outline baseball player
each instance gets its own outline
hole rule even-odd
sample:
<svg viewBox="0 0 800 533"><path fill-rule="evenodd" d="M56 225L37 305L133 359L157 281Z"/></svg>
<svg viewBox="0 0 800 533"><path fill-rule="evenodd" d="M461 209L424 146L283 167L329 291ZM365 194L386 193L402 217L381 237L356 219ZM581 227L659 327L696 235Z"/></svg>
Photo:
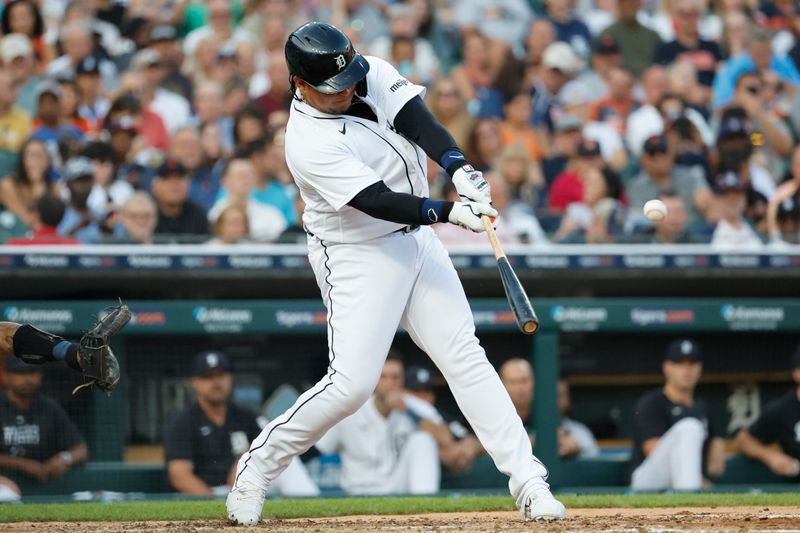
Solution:
<svg viewBox="0 0 800 533"><path fill-rule="evenodd" d="M483 231L481 216L495 217L488 184L468 163L449 133L435 120L422 101L425 89L408 81L384 60L357 54L348 38L334 26L313 21L292 32L284 49L294 95L285 139L286 161L306 205L302 220L308 235L309 258L327 310L329 361L328 373L283 414L268 424L240 459L234 484L226 502L229 519L238 524L256 524L260 519L266 490L293 458L309 448L340 420L357 411L372 394L398 326L402 325L417 345L429 355L449 384L459 406L498 468L510 477L509 488L525 519L561 519L565 507L550 494L545 466L533 456L530 442L509 398L476 337L471 310L454 267L429 225L449 222L477 232ZM448 171L462 199L454 203L427 198L426 154Z"/></svg>
<svg viewBox="0 0 800 533"><path fill-rule="evenodd" d="M795 386L779 399L768 405L759 418L748 428L740 430L734 443L738 452L762 462L777 475L796 478L800 482L800 345L792 356L791 373ZM779 449L770 445L776 442L779 444Z"/></svg>
<svg viewBox="0 0 800 533"><path fill-rule="evenodd" d="M698 490L703 486L703 472L713 476L723 475L725 467L725 454L724 443L709 420L709 408L707 403L696 396L695 390L702 372L701 352L697 344L689 339L677 339L668 346L662 366L665 379L664 387L648 392L638 400L634 409L634 420L631 487L635 490Z"/></svg>

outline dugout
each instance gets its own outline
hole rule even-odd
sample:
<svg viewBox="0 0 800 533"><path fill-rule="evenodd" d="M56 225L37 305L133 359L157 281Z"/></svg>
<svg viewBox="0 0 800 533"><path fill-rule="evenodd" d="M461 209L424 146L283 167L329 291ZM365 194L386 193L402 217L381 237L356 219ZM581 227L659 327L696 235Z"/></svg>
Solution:
<svg viewBox="0 0 800 533"><path fill-rule="evenodd" d="M763 406L790 386L788 363L800 329L800 301L785 299L594 299L536 299L536 308L542 323L540 331L531 338L518 333L505 299L474 299L472 304L479 335L494 365L514 356L531 357L536 371L535 426L537 437L536 452L551 469L551 482L556 488L623 485L626 481L626 444L630 436L631 406L642 392L660 384L660 363L664 347L675 335L690 335L700 343L705 355L705 373L698 391L709 399L713 421L731 434L758 414ZM186 382L191 357L209 346L227 351L236 365L236 399L255 407L284 382L303 389L323 375L327 361L325 312L318 300L254 300L189 301L129 300L135 319L114 344L126 376L118 390L109 399L97 392L72 397L69 392L75 384L53 369L46 373L46 393L62 402L87 439L93 461L54 485L25 487L25 494L68 493L80 490L105 490L160 492L166 488L157 453L161 429L167 416L188 401ZM573 417L589 424L606 445L606 453L597 460L557 460L555 430L559 421L554 400L556 377L565 370L573 387ZM27 322L74 337L100 308L96 302L0 301L6 319ZM478 461L469 473L444 476L444 489L504 488L506 481L487 460ZM741 458L732 458L723 482L760 484L780 481L759 465ZM401 331L396 342L410 364L425 362L424 357ZM442 384L436 389L445 411L452 400Z"/></svg>

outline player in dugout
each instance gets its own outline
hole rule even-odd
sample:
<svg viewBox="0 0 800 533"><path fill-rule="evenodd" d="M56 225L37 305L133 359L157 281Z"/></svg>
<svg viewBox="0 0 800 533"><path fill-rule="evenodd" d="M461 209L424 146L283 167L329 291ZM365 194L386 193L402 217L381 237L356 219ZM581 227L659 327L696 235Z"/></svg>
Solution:
<svg viewBox="0 0 800 533"><path fill-rule="evenodd" d="M735 446L740 453L762 462L776 474L800 481L800 346L798 346L791 360L791 375L795 385L780 398L767 406L759 418L748 428L741 430L736 437ZM770 445L777 442L779 449Z"/></svg>

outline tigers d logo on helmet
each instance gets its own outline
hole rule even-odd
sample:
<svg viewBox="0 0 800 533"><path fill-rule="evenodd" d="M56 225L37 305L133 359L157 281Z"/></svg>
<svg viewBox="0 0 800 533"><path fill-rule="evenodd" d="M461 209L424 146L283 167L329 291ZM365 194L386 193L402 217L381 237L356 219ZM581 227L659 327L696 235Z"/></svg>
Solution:
<svg viewBox="0 0 800 533"><path fill-rule="evenodd" d="M344 55L340 54L335 59L338 70L342 70L346 65L346 61L344 57Z"/></svg>

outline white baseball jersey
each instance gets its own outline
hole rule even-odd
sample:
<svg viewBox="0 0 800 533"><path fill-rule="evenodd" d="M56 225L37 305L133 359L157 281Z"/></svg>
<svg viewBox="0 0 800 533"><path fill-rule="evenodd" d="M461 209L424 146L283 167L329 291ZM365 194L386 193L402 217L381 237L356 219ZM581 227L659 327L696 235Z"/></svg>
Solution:
<svg viewBox="0 0 800 533"><path fill-rule="evenodd" d="M349 493L367 494L381 493L386 481L390 478L398 462L404 445L416 428L416 424L406 413L393 410L386 419L380 414L375 406L374 398L370 398L357 412L343 420L326 433L316 444L317 449L324 454L340 453L342 466L341 485Z"/></svg>
<svg viewBox="0 0 800 533"><path fill-rule="evenodd" d="M366 77L367 95L362 99L376 115L378 122L349 115L332 115L324 113L301 101L292 101L285 142L286 161L306 205L302 223L308 231L323 240L333 242L362 242L397 230L404 225L374 218L347 205L354 196L368 186L382 180L391 190L425 197L429 194L426 173L426 153L394 130L393 122L396 115L409 100L425 93L425 88L411 83L386 61L372 56L365 56L371 67ZM315 149L313 153L307 149L312 141Z"/></svg>

